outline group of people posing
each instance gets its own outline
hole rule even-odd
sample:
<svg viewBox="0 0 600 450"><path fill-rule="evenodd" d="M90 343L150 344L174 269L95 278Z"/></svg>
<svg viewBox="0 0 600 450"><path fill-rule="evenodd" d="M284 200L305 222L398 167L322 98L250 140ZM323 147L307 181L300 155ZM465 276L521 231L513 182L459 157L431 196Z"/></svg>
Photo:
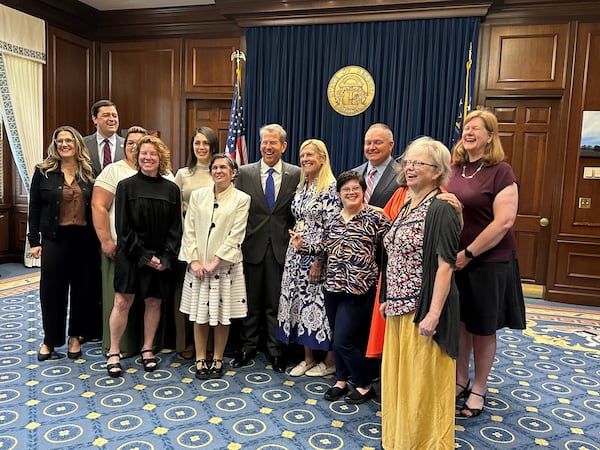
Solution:
<svg viewBox="0 0 600 450"><path fill-rule="evenodd" d="M488 378L496 351L496 330L506 327L524 329L525 313L512 226L518 210L517 180L502 151L496 117L487 110L475 110L465 118L462 138L452 151L430 137L419 137L407 146L399 162L392 158L393 132L382 122L368 128L364 141L365 164L334 177L325 143L315 138L304 141L300 148L300 167L281 161L287 145L286 130L274 123L260 128L260 161L239 168L227 153L219 153L216 133L206 126L193 131L188 165L171 175L169 150L161 140L140 127L131 127L124 140L117 135L118 116L115 104L104 99L93 106L92 117L98 132L84 138L70 126L56 129L45 160L36 166L31 188L28 237L33 255L42 258L40 289L44 336L37 360L56 358L55 348L64 345L68 304L68 358L80 358L83 338L102 337L108 376L122 376L121 358L139 354L143 369L151 372L159 366L158 352L165 336L175 336L175 348L182 357L195 359L195 377L203 380L224 375L224 353L233 323L237 348L231 367L249 366L259 350L265 350L274 371L286 372L292 342L303 347L305 356L287 372L292 377L333 375L334 382L324 394L325 400L360 404L377 396L372 381L381 375L382 447L388 449L421 448L454 448L454 416L475 417L483 412Z"/></svg>

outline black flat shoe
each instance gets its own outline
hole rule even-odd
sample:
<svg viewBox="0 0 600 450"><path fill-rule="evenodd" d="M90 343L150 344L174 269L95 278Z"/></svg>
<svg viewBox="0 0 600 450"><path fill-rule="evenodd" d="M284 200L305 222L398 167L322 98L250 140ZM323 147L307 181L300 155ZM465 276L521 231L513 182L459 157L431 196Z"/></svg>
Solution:
<svg viewBox="0 0 600 450"><path fill-rule="evenodd" d="M274 356L270 358L270 359L272 366L272 368L275 372L280 373L285 373L286 365L285 360L280 356Z"/></svg>
<svg viewBox="0 0 600 450"><path fill-rule="evenodd" d="M67 352L67 357L70 359L76 359L80 357L82 354L81 349L80 347L79 351L71 352L69 349ZM81 347L81 342L79 338L80 337L70 337L68 340L68 347L70 347L72 338L73 339L77 339L78 342Z"/></svg>
<svg viewBox="0 0 600 450"><path fill-rule="evenodd" d="M157 367L157 361L156 357L144 358L143 354L148 353L153 353L153 349L144 349L140 351L142 358L142 364L146 372L153 372Z"/></svg>
<svg viewBox="0 0 600 450"><path fill-rule="evenodd" d="M376 397L376 392L372 386L365 394L362 394L357 390L352 391L352 392L344 397L344 402L351 404L361 404L367 401Z"/></svg>
<svg viewBox="0 0 600 450"><path fill-rule="evenodd" d="M233 360L232 359L231 365L232 367L237 368L243 367L249 365L251 360L256 356L256 352L250 352L240 351L240 353L239 351Z"/></svg>
<svg viewBox="0 0 600 450"><path fill-rule="evenodd" d="M336 386L332 386L325 392L324 396L325 400L331 401L335 401L337 400L344 395L349 392L349 388L347 386L343 388L338 387Z"/></svg>
<svg viewBox="0 0 600 450"><path fill-rule="evenodd" d="M113 378L117 378L121 376L122 374L122 368L120 362L121 355L118 353L112 353L107 355L108 360L112 357L117 357L119 358L119 362L115 363L107 364L106 367L108 375Z"/></svg>
<svg viewBox="0 0 600 450"><path fill-rule="evenodd" d="M52 359L56 359L56 357L52 355L54 355L54 350L52 349L50 349L50 353L42 353L41 350L38 352L37 356L37 360L40 361L44 361Z"/></svg>
<svg viewBox="0 0 600 450"><path fill-rule="evenodd" d="M210 375L209 361L208 361L204 359L201 359L196 361L196 368L195 377L200 380L208 380ZM200 364L200 366L197 365Z"/></svg>
<svg viewBox="0 0 600 450"><path fill-rule="evenodd" d="M211 366L209 370L209 378L212 379L218 379L222 377L223 373L223 361L220 359L215 359L214 361L213 359ZM219 364L218 368L217 364Z"/></svg>

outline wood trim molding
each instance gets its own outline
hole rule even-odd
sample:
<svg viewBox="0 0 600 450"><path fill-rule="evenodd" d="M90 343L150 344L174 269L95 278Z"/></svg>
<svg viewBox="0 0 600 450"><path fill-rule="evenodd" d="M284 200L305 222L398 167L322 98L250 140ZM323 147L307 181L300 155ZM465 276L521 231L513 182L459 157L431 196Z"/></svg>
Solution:
<svg viewBox="0 0 600 450"><path fill-rule="evenodd" d="M267 1L251 8L247 6L236 4L236 8L230 7L222 7L221 11L224 16L233 18L240 27L254 26L295 25L338 23L363 22L443 18L474 16L483 17L487 14L492 2L458 2L454 1L438 2L412 2L408 1L400 2L383 1L366 8L358 2L349 0L344 2L337 1L325 2L296 2L302 4L297 7L293 7L293 1L287 4L288 8L276 7L259 7L263 5L269 5ZM236 3L224 0L218 4Z"/></svg>

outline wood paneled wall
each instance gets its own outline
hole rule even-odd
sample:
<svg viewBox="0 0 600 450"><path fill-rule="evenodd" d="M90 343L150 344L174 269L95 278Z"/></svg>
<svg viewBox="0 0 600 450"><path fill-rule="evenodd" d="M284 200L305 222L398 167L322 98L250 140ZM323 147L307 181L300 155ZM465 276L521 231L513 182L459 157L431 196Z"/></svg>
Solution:
<svg viewBox="0 0 600 450"><path fill-rule="evenodd" d="M520 180L520 208L515 228L524 280L545 285L545 299L600 306L600 198L600 180L583 180L584 166L600 166L600 159L579 157L583 110L600 110L600 89L597 82L600 77L600 24L571 22L524 26L493 25L484 27L482 42L488 47L482 50L481 66L488 69L480 72L480 101L493 109L498 116L502 141L507 151L507 156ZM590 199L592 208L582 208L581 198Z"/></svg>
<svg viewBox="0 0 600 450"><path fill-rule="evenodd" d="M179 39L121 43L117 44L109 43L101 46L101 96L112 100L118 107L121 130L139 124L149 130L159 130L161 138L172 151L172 161L178 161L180 148L182 65L182 55L183 41Z"/></svg>

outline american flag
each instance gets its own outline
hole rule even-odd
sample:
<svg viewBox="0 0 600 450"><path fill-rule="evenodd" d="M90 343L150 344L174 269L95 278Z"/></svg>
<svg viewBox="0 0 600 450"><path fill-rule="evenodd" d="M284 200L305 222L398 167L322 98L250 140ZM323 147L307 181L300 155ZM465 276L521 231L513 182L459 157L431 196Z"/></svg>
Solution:
<svg viewBox="0 0 600 450"><path fill-rule="evenodd" d="M236 72L237 76L232 101L227 141L226 150L231 156L240 166L247 163L247 151L245 137L246 131L244 121L243 104L240 89L240 75L239 68Z"/></svg>

